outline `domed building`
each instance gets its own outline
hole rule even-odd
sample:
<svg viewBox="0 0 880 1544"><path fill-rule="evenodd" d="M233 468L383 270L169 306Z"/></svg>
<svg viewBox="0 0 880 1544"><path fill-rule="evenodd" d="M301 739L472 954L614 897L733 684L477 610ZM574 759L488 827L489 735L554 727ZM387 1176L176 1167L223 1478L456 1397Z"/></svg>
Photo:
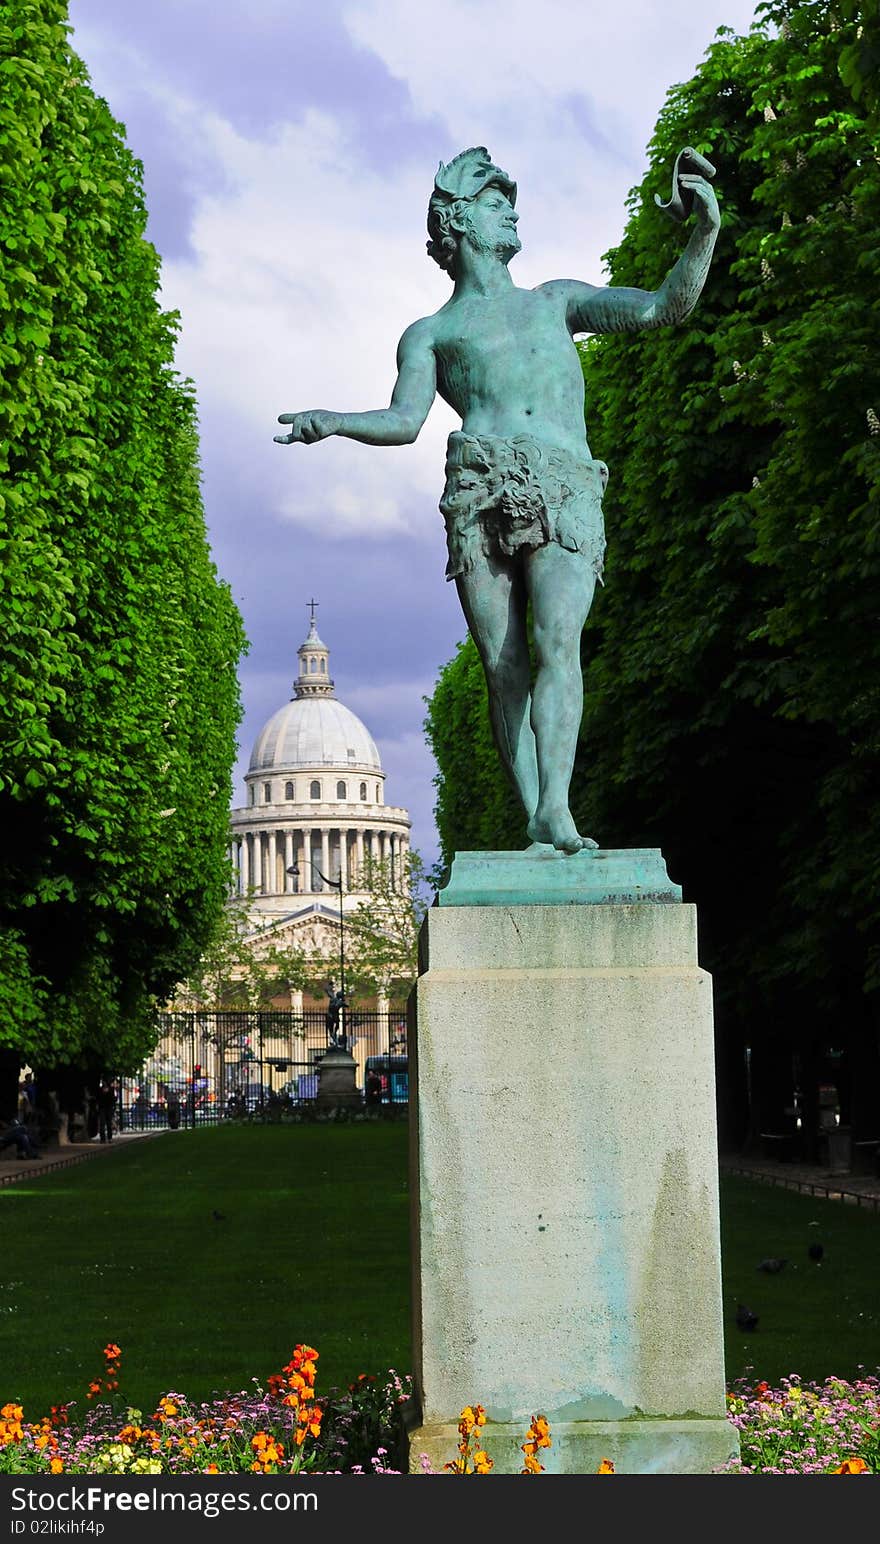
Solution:
<svg viewBox="0 0 880 1544"><path fill-rule="evenodd" d="M329 666L329 650L317 634L313 611L308 635L298 650L299 667L291 700L275 712L256 737L246 777L246 804L230 813L235 892L250 897L250 911L255 928L271 925L274 936L284 935L297 946L322 955L332 952L338 933L340 877L344 912L354 910L365 897L364 878L369 860L386 863L393 878L402 883L411 823L406 809L385 803L385 776L376 744L363 722L337 698Z"/></svg>

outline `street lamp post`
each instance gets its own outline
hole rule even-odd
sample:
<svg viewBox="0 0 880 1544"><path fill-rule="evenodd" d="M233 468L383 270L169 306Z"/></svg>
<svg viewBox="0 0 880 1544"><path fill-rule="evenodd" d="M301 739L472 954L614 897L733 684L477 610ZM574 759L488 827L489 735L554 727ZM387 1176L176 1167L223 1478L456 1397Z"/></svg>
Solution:
<svg viewBox="0 0 880 1544"><path fill-rule="evenodd" d="M344 930L343 889L342 873L337 881L328 878L312 860L311 864L312 874L316 873L325 884L339 891L340 953L339 1022L341 1034L338 1043L342 1049L348 1049L346 1021ZM295 862L285 871L294 878L299 878L299 865Z"/></svg>

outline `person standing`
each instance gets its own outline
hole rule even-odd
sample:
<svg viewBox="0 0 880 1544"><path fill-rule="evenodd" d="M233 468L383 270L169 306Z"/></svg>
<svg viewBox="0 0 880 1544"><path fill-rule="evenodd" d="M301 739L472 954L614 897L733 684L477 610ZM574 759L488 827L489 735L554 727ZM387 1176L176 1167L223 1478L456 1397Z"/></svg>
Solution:
<svg viewBox="0 0 880 1544"><path fill-rule="evenodd" d="M99 1136L101 1143L112 1141L116 1096L115 1091L111 1083L106 1080L101 1080L97 1097L98 1113Z"/></svg>

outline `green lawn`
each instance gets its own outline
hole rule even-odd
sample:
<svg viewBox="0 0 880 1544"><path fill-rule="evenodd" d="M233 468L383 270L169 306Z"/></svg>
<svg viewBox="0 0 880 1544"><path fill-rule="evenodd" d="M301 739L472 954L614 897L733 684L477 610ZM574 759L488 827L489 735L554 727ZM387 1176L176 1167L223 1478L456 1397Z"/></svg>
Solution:
<svg viewBox="0 0 880 1544"><path fill-rule="evenodd" d="M127 1145L105 1157L0 1190L5 1288L0 1301L0 1401L21 1398L32 1416L63 1400L81 1400L89 1380L101 1370L101 1346L113 1339L123 1347L123 1391L132 1403L152 1410L159 1395L173 1387L195 1398L247 1384L281 1367L298 1340L318 1347L320 1389L349 1382L362 1372L410 1371L407 1134L405 1122L294 1126L232 1126L173 1134ZM813 1379L880 1366L880 1215L732 1178L722 1183L722 1242L728 1378L750 1365L770 1382L791 1371ZM744 1336L732 1322L739 1301L760 1315L757 1332ZM788 1256L786 1270L771 1277L755 1270L766 1256ZM819 1267L807 1259L807 1244L820 1239L827 1253ZM682 1262L682 1288L687 1291L687 1260Z"/></svg>
<svg viewBox="0 0 880 1544"><path fill-rule="evenodd" d="M318 1348L320 1388L351 1381L361 1372L409 1371L408 1207L405 1122L284 1127L243 1125L179 1132L119 1147L113 1154L0 1190L5 1288L0 1303L0 1399L23 1397L33 1413L81 1394L103 1364L101 1348L111 1339L123 1347L123 1392L137 1407L150 1408L171 1387L194 1397L242 1387L281 1368L298 1341Z"/></svg>
<svg viewBox="0 0 880 1544"><path fill-rule="evenodd" d="M861 1364L874 1373L880 1365L880 1214L840 1202L823 1200L730 1176L722 1181L722 1266L726 1335L726 1362L728 1382L752 1366L758 1377L773 1382L783 1375L798 1373L805 1379L822 1379L832 1374L851 1379ZM754 1334L741 1333L733 1322L738 1302L744 1304L760 1317ZM756 1269L765 1258L788 1258L782 1272L768 1275ZM808 1244L821 1241L825 1252L820 1265L808 1259Z"/></svg>

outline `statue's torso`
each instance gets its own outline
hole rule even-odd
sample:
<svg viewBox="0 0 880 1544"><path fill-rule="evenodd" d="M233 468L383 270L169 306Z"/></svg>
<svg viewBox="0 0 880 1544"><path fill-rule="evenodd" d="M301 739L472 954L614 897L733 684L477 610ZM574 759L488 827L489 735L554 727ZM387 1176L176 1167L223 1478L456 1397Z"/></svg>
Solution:
<svg viewBox="0 0 880 1544"><path fill-rule="evenodd" d="M476 295L452 299L432 320L433 344L438 370L438 391L461 417L464 432L505 436L528 434L579 455L589 456L584 425L584 386L580 362L566 323L564 304L557 294L511 288L493 298Z"/></svg>

